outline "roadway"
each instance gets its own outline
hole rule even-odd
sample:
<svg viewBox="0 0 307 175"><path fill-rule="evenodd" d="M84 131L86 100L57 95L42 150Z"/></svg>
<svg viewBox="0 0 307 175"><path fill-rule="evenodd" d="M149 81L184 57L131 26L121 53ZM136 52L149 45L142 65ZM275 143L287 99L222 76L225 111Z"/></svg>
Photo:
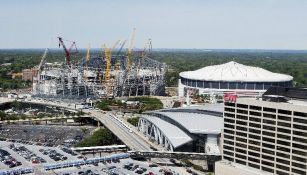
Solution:
<svg viewBox="0 0 307 175"><path fill-rule="evenodd" d="M110 130L123 142L132 150L138 150L149 151L151 150L149 145L146 141L141 138L135 133L126 127L112 116L113 115L109 112L103 113L99 111L87 110L82 110L85 112L89 113L89 114L97 119Z"/></svg>

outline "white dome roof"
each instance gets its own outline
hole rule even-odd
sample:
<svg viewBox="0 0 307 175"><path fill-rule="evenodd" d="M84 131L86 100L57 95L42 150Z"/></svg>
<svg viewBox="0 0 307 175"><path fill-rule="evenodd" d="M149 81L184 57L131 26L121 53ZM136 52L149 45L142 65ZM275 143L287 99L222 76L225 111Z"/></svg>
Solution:
<svg viewBox="0 0 307 175"><path fill-rule="evenodd" d="M215 81L238 82L280 82L289 81L293 80L293 77L288 75L276 73L271 72L262 68L243 65L233 61L227 63L219 65L208 66L194 71L190 71L182 72L179 75L184 78L196 80Z"/></svg>

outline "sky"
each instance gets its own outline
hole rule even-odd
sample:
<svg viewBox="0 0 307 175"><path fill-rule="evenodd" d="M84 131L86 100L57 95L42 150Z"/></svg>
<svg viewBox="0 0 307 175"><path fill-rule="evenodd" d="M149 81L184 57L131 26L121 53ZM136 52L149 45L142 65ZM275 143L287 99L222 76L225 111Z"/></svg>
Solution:
<svg viewBox="0 0 307 175"><path fill-rule="evenodd" d="M134 28L136 28L135 41L135 47L142 48L147 40L151 37L153 48L218 49L280 49L307 50L307 0L166 0L70 0L0 0L0 48L52 48L57 47L57 36L61 36L65 39L76 41L78 48L85 48L89 45L94 48L99 48L103 44L112 45L118 40L129 39Z"/></svg>

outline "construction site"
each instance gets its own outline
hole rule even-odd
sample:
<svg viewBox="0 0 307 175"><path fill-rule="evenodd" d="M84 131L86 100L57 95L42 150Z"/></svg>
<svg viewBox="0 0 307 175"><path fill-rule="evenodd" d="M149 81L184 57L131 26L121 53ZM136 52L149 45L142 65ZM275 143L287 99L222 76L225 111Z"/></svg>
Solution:
<svg viewBox="0 0 307 175"><path fill-rule="evenodd" d="M166 69L166 65L151 58L152 44L149 38L143 49L133 49L134 45L135 29L129 41L129 46L125 47L127 40L122 41L118 39L112 47L108 47L104 44L101 50L100 54L91 54L90 48L87 49L85 56L78 60L72 61L71 57L79 53L75 42L66 40L61 37L57 38L59 45L64 51L65 55L62 62L58 62L48 63L48 55L50 49L46 48L39 65L35 69L35 74L33 78L33 87L32 92L33 96L47 98L80 99L89 98L93 99L102 98L108 98L128 96L164 95L165 83L164 78Z"/></svg>

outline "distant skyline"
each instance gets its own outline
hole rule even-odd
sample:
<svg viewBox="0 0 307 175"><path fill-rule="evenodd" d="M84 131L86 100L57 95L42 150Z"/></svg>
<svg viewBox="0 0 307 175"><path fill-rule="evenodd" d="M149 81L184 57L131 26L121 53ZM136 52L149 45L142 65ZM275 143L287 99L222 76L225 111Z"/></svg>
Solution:
<svg viewBox="0 0 307 175"><path fill-rule="evenodd" d="M202 49L276 49L299 50L307 50L307 1L303 0L180 0L171 0L167 1L159 0L152 1L136 0L125 1L115 0L29 0L25 1L15 0L0 0L0 48L43 48L48 47L53 48L57 47L57 35L69 40L75 40L79 48L87 48L89 43L93 48L98 48L105 43L110 47L118 39L129 39L133 29L136 28L135 47L142 48L147 39L151 37L154 48Z"/></svg>

